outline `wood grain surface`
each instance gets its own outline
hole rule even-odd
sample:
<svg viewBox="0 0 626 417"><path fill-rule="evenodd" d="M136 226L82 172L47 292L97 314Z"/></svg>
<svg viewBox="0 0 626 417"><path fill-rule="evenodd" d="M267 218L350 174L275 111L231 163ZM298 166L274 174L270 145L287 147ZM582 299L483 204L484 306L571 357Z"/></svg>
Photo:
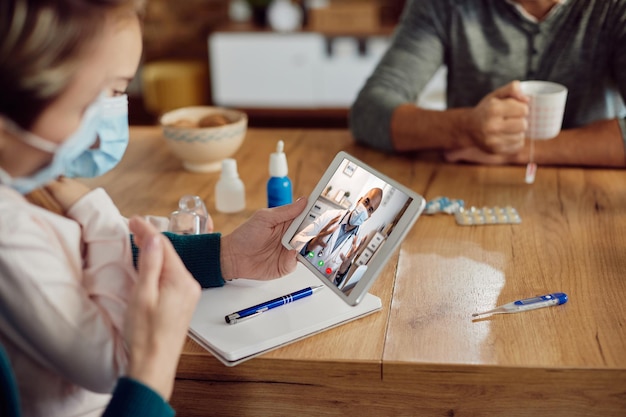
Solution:
<svg viewBox="0 0 626 417"><path fill-rule="evenodd" d="M92 186L104 186L125 216L136 214L168 215L184 193L203 197L219 231L227 234L247 219L256 209L265 207L269 156L279 139L284 140L295 197L308 195L338 150L347 151L429 199L439 196L462 199L466 206L512 206L521 214L521 225L458 226L450 214L422 215L370 291L383 300L381 312L278 349L229 369L189 339L184 349L172 402L179 416L534 416L626 416L626 218L626 172L618 170L539 167L535 184L524 184L524 167L493 167L445 164L428 155L389 155L356 145L347 130L302 130L250 129L242 147L235 156L246 189L247 207L243 213L225 215L215 212L213 194L219 173L197 174L184 171L180 162L168 150L158 127L131 128L131 143L121 165L101 178L85 181ZM508 302L553 292L566 292L570 300L565 305L514 314L489 316L472 320L471 314Z"/></svg>

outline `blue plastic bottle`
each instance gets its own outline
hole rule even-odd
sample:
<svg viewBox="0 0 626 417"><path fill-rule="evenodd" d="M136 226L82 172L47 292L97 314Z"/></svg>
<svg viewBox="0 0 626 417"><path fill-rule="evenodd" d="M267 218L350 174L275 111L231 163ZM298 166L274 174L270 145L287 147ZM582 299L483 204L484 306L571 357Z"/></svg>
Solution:
<svg viewBox="0 0 626 417"><path fill-rule="evenodd" d="M288 167L286 157L283 151L284 145L282 140L278 142L276 152L270 155L269 168L270 179L268 180L267 187L267 191L268 207L275 207L292 203L292 185L290 180L287 175L288 173Z"/></svg>

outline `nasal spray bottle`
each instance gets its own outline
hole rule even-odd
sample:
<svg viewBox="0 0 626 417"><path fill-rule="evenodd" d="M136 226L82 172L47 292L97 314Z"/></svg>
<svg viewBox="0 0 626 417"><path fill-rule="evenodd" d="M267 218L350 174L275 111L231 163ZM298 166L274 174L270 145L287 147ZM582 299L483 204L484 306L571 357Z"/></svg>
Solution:
<svg viewBox="0 0 626 417"><path fill-rule="evenodd" d="M241 211L245 209L245 187L238 174L236 160L228 158L222 161L222 169L220 178L216 184L215 193L216 209L221 212L226 213L233 213Z"/></svg>
<svg viewBox="0 0 626 417"><path fill-rule="evenodd" d="M269 168L270 179L268 180L267 187L267 191L268 207L275 207L292 203L292 185L290 180L287 175L288 173L288 167L286 157L283 151L284 143L281 139L277 144L276 152L270 155Z"/></svg>

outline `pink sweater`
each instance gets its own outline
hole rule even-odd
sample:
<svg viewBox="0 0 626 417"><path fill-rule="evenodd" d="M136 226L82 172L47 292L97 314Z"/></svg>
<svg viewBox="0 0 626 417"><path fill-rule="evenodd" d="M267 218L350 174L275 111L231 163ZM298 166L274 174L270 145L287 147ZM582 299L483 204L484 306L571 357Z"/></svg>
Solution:
<svg viewBox="0 0 626 417"><path fill-rule="evenodd" d="M127 358L122 330L127 297L136 279L136 273L132 265L128 225L103 189L93 190L73 206L64 218L29 203L20 194L0 184L0 342L5 347L16 372L24 416L72 416L99 415L106 403L118 377L124 372Z"/></svg>

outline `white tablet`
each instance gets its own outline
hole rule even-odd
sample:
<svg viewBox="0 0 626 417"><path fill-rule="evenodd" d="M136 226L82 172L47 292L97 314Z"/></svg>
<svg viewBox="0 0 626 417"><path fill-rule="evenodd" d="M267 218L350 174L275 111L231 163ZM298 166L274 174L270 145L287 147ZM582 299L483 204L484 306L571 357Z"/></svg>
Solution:
<svg viewBox="0 0 626 417"><path fill-rule="evenodd" d="M423 197L344 152L340 152L334 159L309 197L308 206L293 222L283 237L282 242L285 247L298 250L298 259L324 283L350 305L358 304L371 286L383 267L424 209L425 201Z"/></svg>

